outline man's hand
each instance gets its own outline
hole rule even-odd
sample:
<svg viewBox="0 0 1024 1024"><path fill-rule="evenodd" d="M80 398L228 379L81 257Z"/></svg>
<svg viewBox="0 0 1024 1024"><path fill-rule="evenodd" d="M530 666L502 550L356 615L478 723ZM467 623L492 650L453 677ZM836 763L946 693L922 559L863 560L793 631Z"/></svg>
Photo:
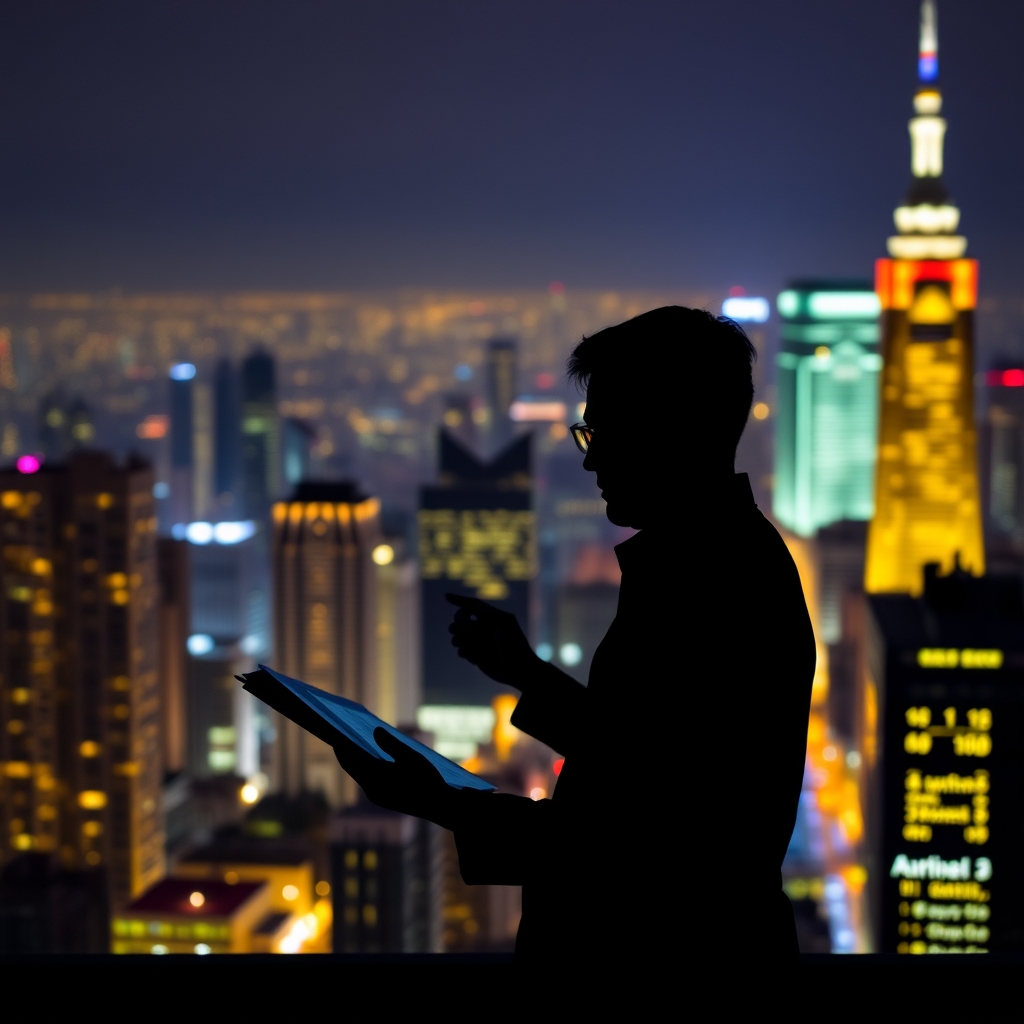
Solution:
<svg viewBox="0 0 1024 1024"><path fill-rule="evenodd" d="M478 667L494 681L524 690L543 664L532 649L514 615L498 609L479 599L448 593L445 598L458 608L448 632L452 633L452 645L457 649L458 655Z"/></svg>
<svg viewBox="0 0 1024 1024"><path fill-rule="evenodd" d="M394 762L378 759L347 739L334 748L340 765L359 784L370 801L383 808L430 820L446 828L453 829L456 823L460 791L448 786L434 766L424 757L381 728L374 730L374 738L381 749L394 758Z"/></svg>

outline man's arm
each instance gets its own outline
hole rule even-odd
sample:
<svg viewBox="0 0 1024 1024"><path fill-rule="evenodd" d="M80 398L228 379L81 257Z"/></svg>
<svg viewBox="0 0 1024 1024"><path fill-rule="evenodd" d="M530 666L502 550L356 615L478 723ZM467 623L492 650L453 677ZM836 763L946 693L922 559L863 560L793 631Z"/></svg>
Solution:
<svg viewBox="0 0 1024 1024"><path fill-rule="evenodd" d="M556 667L540 659L533 650L514 616L478 599L448 593L447 599L458 608L451 626L452 642L460 657L475 665L493 680L520 690L523 695L512 717L513 725L565 755L571 752L586 697L586 688Z"/></svg>
<svg viewBox="0 0 1024 1024"><path fill-rule="evenodd" d="M540 661L540 666L527 684L511 718L512 725L549 746L562 755L569 755L574 747L578 729L582 720L587 691L585 687L553 665Z"/></svg>
<svg viewBox="0 0 1024 1024"><path fill-rule="evenodd" d="M453 831L459 858L460 872L465 884L522 885L528 878L539 853L550 846L544 839L551 831L554 806L548 799L537 801L516 795L472 793L467 792L466 798L460 802L462 811Z"/></svg>

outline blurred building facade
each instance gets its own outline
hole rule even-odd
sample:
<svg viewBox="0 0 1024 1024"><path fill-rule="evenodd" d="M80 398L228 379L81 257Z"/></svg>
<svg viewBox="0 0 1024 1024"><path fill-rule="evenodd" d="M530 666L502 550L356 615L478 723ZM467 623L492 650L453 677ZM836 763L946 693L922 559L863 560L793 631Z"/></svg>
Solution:
<svg viewBox="0 0 1024 1024"><path fill-rule="evenodd" d="M273 510L273 565L275 624L275 665L283 672L317 687L362 703L375 711L378 706L377 679L377 567L372 554L382 542L379 500L362 495L353 483L301 483L289 501L276 503ZM292 795L308 790L323 792L334 807L353 800L353 784L338 766L333 750L288 721L279 718L276 769L278 786Z"/></svg>
<svg viewBox="0 0 1024 1024"><path fill-rule="evenodd" d="M10 842L3 857L20 850L59 853L66 868L105 868L114 905L123 905L160 877L164 869L161 790L163 758L158 654L159 604L153 473L146 463L117 464L101 453L78 453L64 466L44 467L33 474L0 471L0 503L8 584L0 601L3 685L10 698L3 703L0 759L5 764L0 805Z"/></svg>
<svg viewBox="0 0 1024 1024"><path fill-rule="evenodd" d="M482 462L442 428L439 440L439 483L421 489L418 521L420 569L422 578L422 617L424 701L429 705L474 705L488 707L499 687L454 653L447 630L454 609L444 596L449 591L485 599L514 614L528 635L531 631L531 586L536 573L536 519L532 506L531 435L525 435L508 446L489 463Z"/></svg>
<svg viewBox="0 0 1024 1024"><path fill-rule="evenodd" d="M878 350L878 299L870 283L857 281L810 280L793 282L776 300L781 320L781 350L777 356L777 386L774 515L786 527L801 536L812 536L819 528L841 520L868 520L872 514L878 402L878 377L882 362Z"/></svg>

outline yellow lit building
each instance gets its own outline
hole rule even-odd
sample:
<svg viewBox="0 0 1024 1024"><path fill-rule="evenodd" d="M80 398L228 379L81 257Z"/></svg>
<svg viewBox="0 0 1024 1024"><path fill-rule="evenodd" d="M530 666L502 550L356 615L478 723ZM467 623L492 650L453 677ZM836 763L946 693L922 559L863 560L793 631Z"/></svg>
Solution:
<svg viewBox="0 0 1024 1024"><path fill-rule="evenodd" d="M221 881L168 878L158 883L111 919L111 951L116 954L217 953L242 953L265 951L266 935L275 935L285 922L270 908L270 886L263 882L239 882L234 885Z"/></svg>
<svg viewBox="0 0 1024 1024"><path fill-rule="evenodd" d="M888 240L889 258L876 262L876 286L882 309L883 366L875 509L868 536L865 587L869 593L901 592L919 595L923 587L923 565L935 561L948 573L957 561L974 575L985 571L973 408L973 313L976 303L978 262L963 257L968 241L956 233L960 214L942 183L944 119L939 116L943 100L937 85L937 36L934 5L928 0L922 6L920 84L914 99L915 116L910 122L913 179L907 198L894 214L898 233Z"/></svg>
<svg viewBox="0 0 1024 1024"><path fill-rule="evenodd" d="M116 465L105 454L79 452L64 466L0 473L0 528L3 536L4 588L0 597L0 669L3 692L0 704L0 811L9 840L0 846L0 861L22 851L58 852L67 868L105 868L114 908L123 906L164 876L164 839L161 801L162 761L157 653L156 522L152 470L145 464Z"/></svg>
<svg viewBox="0 0 1024 1024"><path fill-rule="evenodd" d="M292 500L273 505L273 560L275 627L275 668L319 688L359 702L377 711L377 565L372 555L382 541L379 500L360 495L352 484L338 483L300 483ZM334 807L354 800L353 782L341 771L332 749L290 722L278 719L278 785L291 796L303 791L322 791Z"/></svg>
<svg viewBox="0 0 1024 1024"><path fill-rule="evenodd" d="M238 841L226 840L201 847L186 856L175 865L174 874L177 878L223 881L231 885L243 882L267 883L269 891L269 907L274 910L304 915L314 908L314 875L312 862L303 850L262 840L244 840Z"/></svg>

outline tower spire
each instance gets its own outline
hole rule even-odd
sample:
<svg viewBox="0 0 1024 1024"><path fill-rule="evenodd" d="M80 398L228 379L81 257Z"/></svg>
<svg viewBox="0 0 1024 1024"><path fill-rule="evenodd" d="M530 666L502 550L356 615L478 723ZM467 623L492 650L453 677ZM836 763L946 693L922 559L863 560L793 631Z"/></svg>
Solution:
<svg viewBox="0 0 1024 1024"><path fill-rule="evenodd" d="M934 0L923 0L921 10L919 44L918 75L920 83L931 83L936 81L938 77L938 40L937 15Z"/></svg>
<svg viewBox="0 0 1024 1024"><path fill-rule="evenodd" d="M915 115L909 123L912 147L912 180L904 203L893 212L898 234L888 239L888 250L891 256L901 259L955 259L963 256L968 240L956 234L961 213L950 198L943 181L943 150L946 122L940 115L942 98L938 85L938 28L935 0L923 0L921 7L918 62L919 85L914 98Z"/></svg>

